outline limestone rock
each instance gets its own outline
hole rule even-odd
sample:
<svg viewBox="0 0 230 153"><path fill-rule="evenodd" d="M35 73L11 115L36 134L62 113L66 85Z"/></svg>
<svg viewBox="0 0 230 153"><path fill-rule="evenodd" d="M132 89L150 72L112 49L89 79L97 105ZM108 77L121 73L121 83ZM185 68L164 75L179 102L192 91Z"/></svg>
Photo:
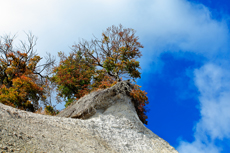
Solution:
<svg viewBox="0 0 230 153"><path fill-rule="evenodd" d="M114 86L110 88L104 90L100 90L95 92L93 92L88 95L83 97L77 101L73 102L72 105L71 105L59 113L57 116L62 117L69 117L73 118L86 119L92 116L96 113L102 113L108 108L114 104L118 102L116 101L119 100L121 95L126 95L131 91L133 87L129 81L121 81L123 82L119 82Z"/></svg>
<svg viewBox="0 0 230 153"><path fill-rule="evenodd" d="M130 90L131 86L127 83L122 82L108 89L91 93L83 97L62 112L57 116L49 116L37 114L20 110L4 105L0 103L0 151L4 151L8 152L12 151L17 152L42 152L91 153L171 153L178 153L175 149L166 142L144 126L137 116L134 105L129 97L125 92Z"/></svg>

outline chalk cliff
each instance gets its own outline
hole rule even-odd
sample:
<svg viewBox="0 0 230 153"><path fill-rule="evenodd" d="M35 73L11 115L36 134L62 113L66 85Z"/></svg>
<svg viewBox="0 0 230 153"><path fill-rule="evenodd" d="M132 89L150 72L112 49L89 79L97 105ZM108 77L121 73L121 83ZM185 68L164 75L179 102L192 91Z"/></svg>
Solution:
<svg viewBox="0 0 230 153"><path fill-rule="evenodd" d="M179 153L164 140L145 127L139 119L132 101L127 94L133 86L128 82L121 82L110 88L93 92L83 97L61 112L56 116L49 116L23 111L4 105L0 103L0 151L11 152L9 151L20 152L45 152L88 153Z"/></svg>

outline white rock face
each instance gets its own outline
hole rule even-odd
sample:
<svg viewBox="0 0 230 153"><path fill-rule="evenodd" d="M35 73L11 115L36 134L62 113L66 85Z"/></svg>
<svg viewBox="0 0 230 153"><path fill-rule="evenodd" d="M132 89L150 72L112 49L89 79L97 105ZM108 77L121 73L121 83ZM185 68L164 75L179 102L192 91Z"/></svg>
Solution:
<svg viewBox="0 0 230 153"><path fill-rule="evenodd" d="M46 152L89 153L179 153L165 141L156 135L144 126L138 117L131 99L127 95L119 93L112 97L106 96L103 98L104 100L95 105L91 112L91 116L87 115L87 120L51 116L41 115L19 110L2 104L0 102L0 151L4 150L9 152L13 150L16 152ZM98 94L92 93L82 98L89 99ZM101 107L106 105L110 103L109 107ZM99 98L103 96L98 93ZM106 93L110 93L107 90L106 88ZM105 95L105 91L101 92Z"/></svg>

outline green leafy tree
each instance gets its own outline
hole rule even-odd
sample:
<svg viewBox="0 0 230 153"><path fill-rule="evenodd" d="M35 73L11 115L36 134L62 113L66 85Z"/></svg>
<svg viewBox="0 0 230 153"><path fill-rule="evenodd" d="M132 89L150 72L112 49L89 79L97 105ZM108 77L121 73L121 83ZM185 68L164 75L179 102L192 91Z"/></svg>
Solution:
<svg viewBox="0 0 230 153"><path fill-rule="evenodd" d="M36 38L32 34L28 34L28 43L21 42L21 47L14 49L13 44L14 37L12 38L9 36L2 37L0 41L0 102L7 105L34 112L39 108L39 100L46 102L46 98L47 80L48 82L47 76L41 74L43 71L54 63L54 60L49 57L44 65L38 65L38 64L42 58L35 53L34 48L36 42Z"/></svg>

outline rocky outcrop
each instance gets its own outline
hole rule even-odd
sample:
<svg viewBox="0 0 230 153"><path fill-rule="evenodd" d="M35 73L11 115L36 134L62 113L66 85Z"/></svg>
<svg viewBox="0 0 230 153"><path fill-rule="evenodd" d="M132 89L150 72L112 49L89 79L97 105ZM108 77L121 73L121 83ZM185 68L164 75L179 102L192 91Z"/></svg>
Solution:
<svg viewBox="0 0 230 153"><path fill-rule="evenodd" d="M83 97L77 101L73 102L72 105L71 105L59 113L57 116L62 117L66 117L83 119L87 119L93 116L98 116L98 114L104 113L107 109L117 103L121 105L121 103L117 101L122 101L121 96L127 96L132 89L133 88L132 84L128 81L121 81L123 82L119 82L114 86L110 88L93 92L88 95ZM121 110L116 110L118 111L113 113L122 112L125 110L119 111ZM133 105L129 107L133 108Z"/></svg>
<svg viewBox="0 0 230 153"><path fill-rule="evenodd" d="M138 117L133 103L129 96L126 93L133 87L127 82L121 82L116 85L108 89L94 92L83 97L67 108L57 116L48 116L22 111L0 103L0 150L8 152L12 151L17 152L54 152L99 153L158 153L178 153L175 149L166 142L144 126Z"/></svg>

